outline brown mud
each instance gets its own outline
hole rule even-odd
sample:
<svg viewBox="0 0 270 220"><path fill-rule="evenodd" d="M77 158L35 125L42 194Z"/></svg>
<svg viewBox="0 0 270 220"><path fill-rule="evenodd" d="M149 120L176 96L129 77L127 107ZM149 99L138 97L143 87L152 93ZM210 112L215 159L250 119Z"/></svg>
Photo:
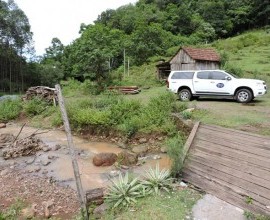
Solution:
<svg viewBox="0 0 270 220"><path fill-rule="evenodd" d="M20 197L24 198L28 203L33 204L37 203L39 208L36 213L40 216L44 209L42 203L46 200L53 200L55 204L52 214L59 217L68 215L73 216L78 210L78 205L77 200L67 212L62 207L66 207L70 201L67 199L62 201L55 198L59 194L53 195L53 191L46 197L38 197L40 201L33 201L38 191L50 191L50 183L59 187L58 192L62 192L61 198L70 193L69 189L74 192L70 199L74 199L76 187L70 155L65 132L58 130L38 130L35 128L25 126L19 136L19 138L23 138L35 133L42 133L35 135L48 147L43 147L41 150L37 151L35 155L13 158L6 160L0 155L0 169L1 177L0 182L2 189L0 196L3 199L1 205L0 210L3 209ZM102 167L97 167L93 165L92 160L94 156L99 153L113 153L118 154L124 150L114 143L104 142L93 142L77 136L73 136L76 157L78 162L83 187L85 191L91 189L101 187L105 187L115 178L121 173L130 172L142 176L149 167L153 168L158 164L160 169L165 168L169 169L171 164L169 157L165 153L146 154L144 158L140 158L140 164L122 169L116 166ZM6 128L0 129L0 134L11 134L16 136L21 129L21 125L12 123L8 123ZM25 197L26 194L16 192L23 187L30 194ZM8 182L15 187L13 191L9 191ZM31 193L35 193L30 200ZM8 199L4 199L8 193ZM32 192L29 188L34 188ZM43 187L41 183L46 184ZM2 150L0 147L0 154ZM65 204L59 205L63 202Z"/></svg>

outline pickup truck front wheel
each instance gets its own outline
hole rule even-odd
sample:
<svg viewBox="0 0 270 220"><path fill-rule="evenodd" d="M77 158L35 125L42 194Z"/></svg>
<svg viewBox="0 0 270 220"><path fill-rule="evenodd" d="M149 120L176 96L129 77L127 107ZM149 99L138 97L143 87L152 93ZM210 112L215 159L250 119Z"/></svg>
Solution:
<svg viewBox="0 0 270 220"><path fill-rule="evenodd" d="M191 92L189 92L191 91L187 89L183 89L179 91L179 99L182 101L190 101L192 96Z"/></svg>
<svg viewBox="0 0 270 220"><path fill-rule="evenodd" d="M236 95L235 99L236 97L237 102L242 103L247 103L251 101L253 97L252 94L253 93L249 90L247 89L241 89L237 91Z"/></svg>

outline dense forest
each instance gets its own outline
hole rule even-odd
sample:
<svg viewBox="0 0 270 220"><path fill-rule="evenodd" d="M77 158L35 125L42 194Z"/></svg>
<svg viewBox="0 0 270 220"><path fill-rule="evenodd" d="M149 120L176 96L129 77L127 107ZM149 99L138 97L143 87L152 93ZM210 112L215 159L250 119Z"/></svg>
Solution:
<svg viewBox="0 0 270 220"><path fill-rule="evenodd" d="M93 24L81 24L80 31L81 36L69 45L64 46L58 38L53 38L50 46L40 61L26 61L25 55L31 51L32 34L26 15L10 0L8 2L0 0L0 90L7 91L25 89L24 83L33 84L40 84L52 86L59 80L73 77L80 80L89 79L94 81L101 82L108 78L110 71L123 66L124 55L131 65L140 65L146 62L152 57L170 57L175 51L176 47L183 45L193 45L209 43L217 39L230 37L250 29L266 27L270 24L270 0L161 0L140 0L135 4L125 5L115 10L110 9L101 13ZM30 75L32 80L27 81Z"/></svg>

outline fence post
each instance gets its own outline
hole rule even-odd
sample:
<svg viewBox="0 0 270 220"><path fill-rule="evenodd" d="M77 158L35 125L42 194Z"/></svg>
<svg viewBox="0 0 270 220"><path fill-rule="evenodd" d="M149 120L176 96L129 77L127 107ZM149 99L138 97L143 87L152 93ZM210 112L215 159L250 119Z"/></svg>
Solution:
<svg viewBox="0 0 270 220"><path fill-rule="evenodd" d="M79 200L81 208L81 211L83 215L85 220L89 219L88 215L88 211L86 205L86 200L81 181L78 164L75 156L74 145L69 122L65 106L64 100L62 94L60 85L56 84L55 87L57 92L58 100L65 129L69 148L69 152L72 160L72 164L75 178Z"/></svg>

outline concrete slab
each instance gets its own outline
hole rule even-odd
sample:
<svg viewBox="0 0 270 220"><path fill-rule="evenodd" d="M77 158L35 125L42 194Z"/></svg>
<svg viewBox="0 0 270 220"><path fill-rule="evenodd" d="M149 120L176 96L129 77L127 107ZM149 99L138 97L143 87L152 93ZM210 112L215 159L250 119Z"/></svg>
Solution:
<svg viewBox="0 0 270 220"><path fill-rule="evenodd" d="M243 214L245 214L243 210L228 203L216 197L209 194L206 194L203 198L198 201L193 208L192 212L193 218L195 220L247 220Z"/></svg>

